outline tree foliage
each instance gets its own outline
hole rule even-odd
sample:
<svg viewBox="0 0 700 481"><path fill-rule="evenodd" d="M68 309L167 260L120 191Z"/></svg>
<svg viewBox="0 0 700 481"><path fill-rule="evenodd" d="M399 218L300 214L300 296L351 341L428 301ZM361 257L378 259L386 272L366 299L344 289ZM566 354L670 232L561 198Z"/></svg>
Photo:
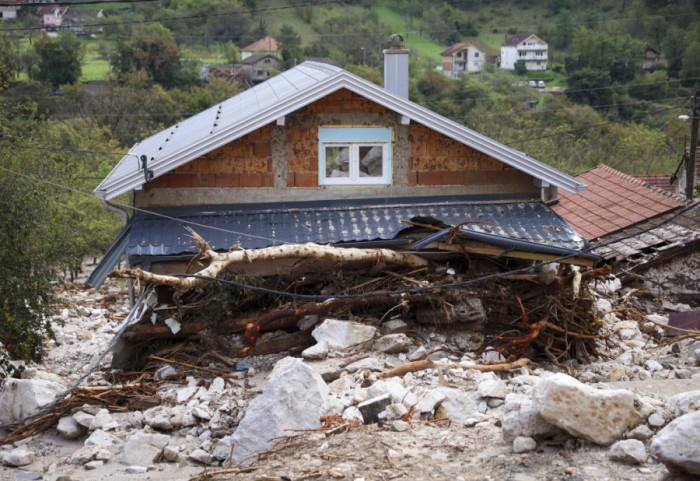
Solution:
<svg viewBox="0 0 700 481"><path fill-rule="evenodd" d="M81 60L83 45L73 32L62 32L55 40L43 34L35 41L34 48L38 58L37 70L31 72L34 78L51 84L54 88L64 84L74 84L79 78L82 71Z"/></svg>

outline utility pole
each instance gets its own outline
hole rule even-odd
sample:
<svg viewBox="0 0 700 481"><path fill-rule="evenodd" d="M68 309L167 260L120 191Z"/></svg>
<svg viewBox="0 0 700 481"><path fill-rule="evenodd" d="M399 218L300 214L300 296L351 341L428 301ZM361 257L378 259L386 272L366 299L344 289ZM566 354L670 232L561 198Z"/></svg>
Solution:
<svg viewBox="0 0 700 481"><path fill-rule="evenodd" d="M700 121L700 90L697 90L692 100L692 118L691 135L690 148L686 160L686 198L692 201L695 185L696 161L696 157L698 138L698 129Z"/></svg>

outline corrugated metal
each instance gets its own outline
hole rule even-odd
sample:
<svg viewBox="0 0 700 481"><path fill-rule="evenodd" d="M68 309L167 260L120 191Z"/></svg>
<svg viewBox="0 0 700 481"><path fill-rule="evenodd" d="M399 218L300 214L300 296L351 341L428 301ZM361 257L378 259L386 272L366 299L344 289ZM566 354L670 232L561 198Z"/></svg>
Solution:
<svg viewBox="0 0 700 481"><path fill-rule="evenodd" d="M307 61L227 100L158 133L135 145L123 159L95 190L97 196L108 200L143 185L144 177L137 160L141 154L149 158L149 169L157 177L270 123L340 89L345 88L486 154L548 183L570 192L580 192L587 188L582 182L532 158L392 93L342 69L331 65Z"/></svg>
<svg viewBox="0 0 700 481"><path fill-rule="evenodd" d="M86 280L85 285L93 287L98 290L104 282L107 275L117 264L126 251L130 238L131 229L133 222L133 217L124 227L115 240L105 253L103 257L92 271Z"/></svg>
<svg viewBox="0 0 700 481"><path fill-rule="evenodd" d="M191 236L184 227L189 226L209 242L213 249L223 251L237 245L250 249L282 244L314 242L320 244L392 239L410 226L402 222L417 216L432 217L450 225L455 225L469 221L486 221L494 224L468 224L464 229L570 249L582 249L584 242L555 212L541 202L510 202L504 203L476 202L472 199L463 197L422 198L419 204L414 199L348 200L333 202L302 202L285 204L229 205L208 206L204 208L152 208L153 214L137 213L133 220L133 225L127 251L128 257L175 256L196 252Z"/></svg>

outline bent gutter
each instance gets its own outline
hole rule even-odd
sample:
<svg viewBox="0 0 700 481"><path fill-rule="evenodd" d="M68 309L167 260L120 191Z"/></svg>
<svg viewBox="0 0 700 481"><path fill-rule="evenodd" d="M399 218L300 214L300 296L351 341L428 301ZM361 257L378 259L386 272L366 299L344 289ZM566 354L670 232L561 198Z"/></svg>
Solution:
<svg viewBox="0 0 700 481"><path fill-rule="evenodd" d="M585 253L578 250L560 247L543 245L539 243L516 239L490 234L460 229L458 234L469 239L487 243L501 247L507 250L519 250L529 252L562 256L578 256L599 261L603 259L600 255L589 253ZM452 229L445 229L422 239L414 244L415 250L420 250L426 247L430 244L439 240L451 233Z"/></svg>
<svg viewBox="0 0 700 481"><path fill-rule="evenodd" d="M111 211L119 213L122 217L123 224L123 228L125 228L129 222L129 216L127 210L110 203L105 197L100 197L101 202L104 207ZM129 305L130 309L133 309L135 304L135 295L134 288L133 279L129 278L127 281L129 300Z"/></svg>

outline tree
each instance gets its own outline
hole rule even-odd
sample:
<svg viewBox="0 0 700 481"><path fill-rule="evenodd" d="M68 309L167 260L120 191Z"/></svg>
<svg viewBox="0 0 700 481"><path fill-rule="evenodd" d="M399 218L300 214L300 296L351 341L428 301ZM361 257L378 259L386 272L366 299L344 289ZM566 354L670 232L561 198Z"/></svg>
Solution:
<svg viewBox="0 0 700 481"><path fill-rule="evenodd" d="M34 48L39 58L38 65L38 71L33 74L36 79L50 83L55 88L63 84L72 84L76 82L82 73L81 67L82 45L74 33L70 32L63 32L54 40L44 34L36 40Z"/></svg>
<svg viewBox="0 0 700 481"><path fill-rule="evenodd" d="M275 38L281 43L281 55L285 68L289 68L293 66L295 62L300 61L303 55L303 51L301 47L301 38L294 28L287 24L283 24Z"/></svg>
<svg viewBox="0 0 700 481"><path fill-rule="evenodd" d="M589 68L585 68L572 73L568 80L568 87L566 91L567 96L574 101L579 102L585 102L593 106L600 105L610 105L613 101L613 94L610 75L603 71Z"/></svg>
<svg viewBox="0 0 700 481"><path fill-rule="evenodd" d="M9 83L13 78L17 70L17 66L11 52L11 45L10 41L7 37L3 36L0 39L0 91L7 87Z"/></svg>
<svg viewBox="0 0 700 481"><path fill-rule="evenodd" d="M520 75L524 75L527 71L527 66L525 61L523 60L519 60L515 62L514 66L514 70L516 74Z"/></svg>
<svg viewBox="0 0 700 481"><path fill-rule="evenodd" d="M696 41L693 42L686 48L684 57L682 63L682 68L678 76L682 79L685 86L690 86L697 85L700 78L700 42Z"/></svg>

